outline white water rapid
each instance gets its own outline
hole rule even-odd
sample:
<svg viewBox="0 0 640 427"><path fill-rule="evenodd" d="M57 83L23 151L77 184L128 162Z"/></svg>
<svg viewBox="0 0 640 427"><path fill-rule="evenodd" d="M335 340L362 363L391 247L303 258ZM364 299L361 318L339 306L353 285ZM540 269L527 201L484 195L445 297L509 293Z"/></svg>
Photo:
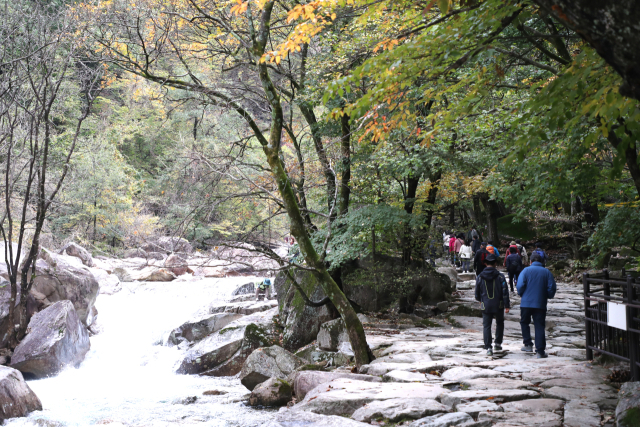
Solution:
<svg viewBox="0 0 640 427"><path fill-rule="evenodd" d="M228 300L233 288L254 278L241 277L162 283L123 283L125 289L114 295L100 295L97 300L99 333L91 338L91 348L80 368L70 368L51 378L28 382L43 404L43 411L34 412L28 417L7 421L7 426L81 427L97 425L146 427L195 426L253 427L268 422L274 415L273 411L255 410L236 400L248 392L236 378L222 378L181 375L174 373L184 352L175 347L156 345L167 332L198 314L204 314L212 302ZM222 396L202 396L206 390L222 390L230 392ZM199 397L195 403L183 405L182 400L192 396Z"/></svg>

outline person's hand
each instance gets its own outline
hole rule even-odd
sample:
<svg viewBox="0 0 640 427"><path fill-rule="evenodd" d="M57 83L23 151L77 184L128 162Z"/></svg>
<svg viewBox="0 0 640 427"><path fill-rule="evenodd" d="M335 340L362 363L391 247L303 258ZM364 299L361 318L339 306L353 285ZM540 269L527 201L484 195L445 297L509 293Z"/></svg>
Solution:
<svg viewBox="0 0 640 427"><path fill-rule="evenodd" d="M510 309L508 308L506 308L505 311L507 313L509 313Z"/></svg>

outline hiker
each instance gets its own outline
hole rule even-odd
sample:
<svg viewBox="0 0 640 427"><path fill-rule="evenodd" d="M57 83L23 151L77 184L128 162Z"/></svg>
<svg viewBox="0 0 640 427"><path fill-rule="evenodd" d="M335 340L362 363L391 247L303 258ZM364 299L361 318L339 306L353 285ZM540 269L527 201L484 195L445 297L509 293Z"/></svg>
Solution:
<svg viewBox="0 0 640 427"><path fill-rule="evenodd" d="M481 240L476 236L477 237L473 237L472 243L471 245L473 257L480 249L481 247Z"/></svg>
<svg viewBox="0 0 640 427"><path fill-rule="evenodd" d="M496 269L496 264L498 259L494 254L490 254L485 258L486 267L476 279L475 295L475 299L480 302L483 316L483 329L484 347L487 351L487 356L493 356L493 350L497 351L501 351L504 331L504 314L509 312L510 307L509 290L504 275ZM496 331L495 344L492 351L492 334L491 332L492 322L495 317L496 323Z"/></svg>
<svg viewBox="0 0 640 427"><path fill-rule="evenodd" d="M514 278L517 285L518 278L520 273L524 268L521 256L517 252L517 247L510 247L508 256L505 257L505 266L507 270L509 277L509 284L511 292L515 292L514 289Z"/></svg>
<svg viewBox="0 0 640 427"><path fill-rule="evenodd" d="M486 257L491 254L486 250L487 243L482 241L480 249L476 253L474 260L474 266L476 271L476 275L480 275L486 266L485 261Z"/></svg>
<svg viewBox="0 0 640 427"><path fill-rule="evenodd" d="M465 244L464 239L464 234L460 233L454 242L454 264L456 265L460 262L459 251L460 253L460 248Z"/></svg>
<svg viewBox="0 0 640 427"><path fill-rule="evenodd" d="M498 259L500 256L498 249L493 245L493 241L488 241L488 243L486 246L486 250L490 253L495 255Z"/></svg>
<svg viewBox="0 0 640 427"><path fill-rule="evenodd" d="M471 272L470 264L472 256L472 250L471 246L467 245L465 241L459 250L459 256L461 260L462 264L462 272L464 273Z"/></svg>
<svg viewBox="0 0 640 427"><path fill-rule="evenodd" d="M476 238L480 239L480 235L476 228L475 223L471 228L469 232L467 233L466 240L469 241L473 241L474 238Z"/></svg>
<svg viewBox="0 0 640 427"><path fill-rule="evenodd" d="M536 253L540 256L541 260L538 262L541 262L542 266L546 266L546 262L548 261L548 257L545 251L541 248L542 244L539 242L535 243L536 249L532 252L532 256L531 258L533 262L533 254Z"/></svg>
<svg viewBox="0 0 640 427"><path fill-rule="evenodd" d="M455 253L454 249L455 245L456 237L454 233L451 233L449 237L449 255L451 264L453 265L455 261Z"/></svg>
<svg viewBox="0 0 640 427"><path fill-rule="evenodd" d="M516 239L515 241L518 249L518 252L522 258L523 265L526 265L528 262L528 255L526 250L524 246L519 239Z"/></svg>
<svg viewBox="0 0 640 427"><path fill-rule="evenodd" d="M554 297L557 289L555 280L551 272L543 266L540 254L534 251L531 255L531 265L523 270L518 277L517 288L518 293L521 297L520 307L521 317L520 321L524 345L521 351L528 352L533 352L533 343L531 338L530 327L531 320L533 319L535 331L535 350L537 354L537 358L544 358L548 357L546 353L545 325L547 308L547 300Z"/></svg>
<svg viewBox="0 0 640 427"><path fill-rule="evenodd" d="M269 278L264 278L263 280L255 283L254 285L255 289L256 301L259 301L259 295L262 293L266 294L265 295L265 300L266 300L270 299L270 295L271 281Z"/></svg>
<svg viewBox="0 0 640 427"><path fill-rule="evenodd" d="M450 237L450 233L449 232L445 230L443 233L443 243L444 253L445 255L448 251Z"/></svg>

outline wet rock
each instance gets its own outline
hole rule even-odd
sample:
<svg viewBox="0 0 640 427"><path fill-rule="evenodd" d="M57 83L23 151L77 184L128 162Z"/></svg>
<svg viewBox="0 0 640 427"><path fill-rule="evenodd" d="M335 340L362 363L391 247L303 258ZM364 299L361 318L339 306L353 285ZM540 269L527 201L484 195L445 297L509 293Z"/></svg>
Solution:
<svg viewBox="0 0 640 427"><path fill-rule="evenodd" d="M440 400L444 405L454 406L464 401L486 400L490 398L495 399L500 402L505 402L529 399L538 397L538 393L530 390L507 390L490 389L486 390L467 390L451 392L443 395Z"/></svg>
<svg viewBox="0 0 640 427"><path fill-rule="evenodd" d="M36 274L33 280L32 294L37 302L39 310L59 301L67 300L71 301L79 319L85 324L97 297L99 290L99 284L90 270L79 262L77 258L60 255L42 249L41 258L36 261Z"/></svg>
<svg viewBox="0 0 640 427"><path fill-rule="evenodd" d="M183 258L176 254L170 254L164 261L164 267L176 276L179 276L188 273L194 273L189 267L187 261Z"/></svg>
<svg viewBox="0 0 640 427"><path fill-rule="evenodd" d="M618 425L618 427L628 427L640 425L640 382L627 382L622 385L620 389L618 402L615 413Z"/></svg>
<svg viewBox="0 0 640 427"><path fill-rule="evenodd" d="M79 320L73 305L70 301L59 301L33 316L28 326L29 333L16 348L11 360L11 367L19 370L24 373L37 378L41 378L54 375L69 365L76 366L82 362L90 347L90 343L87 329Z"/></svg>
<svg viewBox="0 0 640 427"><path fill-rule="evenodd" d="M292 398L292 387L285 379L272 377L256 386L252 391L249 401L249 406L259 406L276 407L286 405Z"/></svg>
<svg viewBox="0 0 640 427"><path fill-rule="evenodd" d="M190 397L183 398L176 402L177 404L188 405L193 404L197 402L198 398L197 396L188 396Z"/></svg>
<svg viewBox="0 0 640 427"><path fill-rule="evenodd" d="M274 280L274 288L277 294L281 321L285 328L283 335L283 347L290 351L294 351L314 341L319 333L321 324L340 317L331 303L320 307L309 307L284 273L279 273ZM318 284L316 278L308 271L296 271L294 275L297 282L313 302L325 299L326 295Z"/></svg>
<svg viewBox="0 0 640 427"><path fill-rule="evenodd" d="M266 312L256 313L250 316L243 317L231 323L224 328L210 335L196 344L188 351L177 372L183 374L201 374L213 376L233 376L240 372L244 363L248 357L255 349L276 344L276 339L271 321L276 309Z"/></svg>
<svg viewBox="0 0 640 427"><path fill-rule="evenodd" d="M232 293L231 295L233 296L244 295L254 295L255 293L255 285L253 282L249 282L236 288Z"/></svg>
<svg viewBox="0 0 640 427"><path fill-rule="evenodd" d="M69 242L58 252L61 254L75 257L80 259L83 264L88 267L93 267L93 259L91 253L84 248L77 244L73 242Z"/></svg>
<svg viewBox="0 0 640 427"><path fill-rule="evenodd" d="M160 282L165 282L172 281L176 279L176 275L167 269L154 267L146 267L141 270L135 272L137 273L133 276L137 281Z"/></svg>
<svg viewBox="0 0 640 427"><path fill-rule="evenodd" d="M209 335L224 328L230 323L242 317L242 314L226 313L217 313L219 314L209 315L203 318L185 323L179 327L170 332L167 342L168 345L178 345L183 342L191 343L202 340Z"/></svg>
<svg viewBox="0 0 640 427"><path fill-rule="evenodd" d="M533 427L537 426L542 427L561 427L562 423L562 417L559 415L552 412L524 413L490 412L481 412L478 416L478 421L490 421L497 424L494 425L503 427L510 426L520 426Z"/></svg>
<svg viewBox="0 0 640 427"><path fill-rule="evenodd" d="M564 400L541 398L539 399L533 399L504 403L501 406L505 412L553 412L562 410L564 404Z"/></svg>
<svg viewBox="0 0 640 427"><path fill-rule="evenodd" d="M456 413L438 414L419 419L410 424L409 427L438 427L461 426L467 423L471 423L475 420L468 414L463 412L454 412Z"/></svg>
<svg viewBox="0 0 640 427"><path fill-rule="evenodd" d="M121 282L132 282L135 280L131 270L128 269L123 267L118 267L114 269L112 274L116 276L119 280Z"/></svg>
<svg viewBox="0 0 640 427"><path fill-rule="evenodd" d="M437 309L441 312L445 312L448 310L449 306L449 302L447 301L441 301L436 305Z"/></svg>
<svg viewBox="0 0 640 427"><path fill-rule="evenodd" d="M464 412L476 418L480 412L486 412L490 411L495 412L501 412L502 408L496 404L492 402L485 400L478 400L471 402L467 403L463 403L455 405L454 410L457 412Z"/></svg>
<svg viewBox="0 0 640 427"><path fill-rule="evenodd" d="M402 399L391 399L379 401L374 401L355 411L351 417L357 421L368 422L381 418L386 419L392 422L395 422L407 419L417 419L440 413L448 412L449 408L433 399L408 398Z"/></svg>
<svg viewBox="0 0 640 427"><path fill-rule="evenodd" d="M294 410L290 410L286 408L281 408L272 421L261 426L262 427L313 427L370 427L370 425L346 418L337 416L330 416L317 414L310 412L305 412Z"/></svg>
<svg viewBox="0 0 640 427"><path fill-rule="evenodd" d="M344 415L351 416L356 410L369 403L378 400L418 398L427 399L434 399L449 392L439 385L411 383L403 384L369 382L346 379L338 379L327 383L321 384L306 394L304 400L295 407L299 410L309 411L321 414L332 415Z"/></svg>
<svg viewBox="0 0 640 427"><path fill-rule="evenodd" d="M229 393L227 391L215 390L210 390L203 392L203 395L208 396L212 396L225 395Z"/></svg>
<svg viewBox="0 0 640 427"><path fill-rule="evenodd" d="M335 367L349 365L351 358L345 354L340 352L333 352L321 350L314 344L307 346L295 353L295 355L304 359L311 363L327 362L327 366L333 366Z"/></svg>
<svg viewBox="0 0 640 427"><path fill-rule="evenodd" d="M446 381L460 381L478 378L498 377L503 375L499 372L492 370L475 367L453 367L442 374L442 379Z"/></svg>
<svg viewBox="0 0 640 427"><path fill-rule="evenodd" d="M323 323L320 327L320 329L317 335L317 343L320 349L330 351L338 351L341 343L345 342L349 343L349 339L343 319L336 319L331 321ZM358 317L362 323L368 323L369 319L362 314L358 314Z"/></svg>
<svg viewBox="0 0 640 427"><path fill-rule="evenodd" d="M277 306L277 302L272 300L260 301L259 302L251 301L232 303L217 305L210 307L209 312L212 314L225 312L228 313L235 313L245 315L249 315L270 310Z"/></svg>
<svg viewBox="0 0 640 427"><path fill-rule="evenodd" d="M240 373L240 379L242 384L251 391L259 384L270 378L285 378L296 369L306 364L306 361L296 356L276 345L265 348L259 348L249 355L244 364Z"/></svg>
<svg viewBox="0 0 640 427"><path fill-rule="evenodd" d="M9 418L24 417L34 411L42 410L42 405L39 399L24 380L23 376L18 370L8 367L0 366L0 423Z"/></svg>
<svg viewBox="0 0 640 427"><path fill-rule="evenodd" d="M574 400L567 402L564 408L564 427L599 427L601 424L600 408L596 404L589 402Z"/></svg>
<svg viewBox="0 0 640 427"><path fill-rule="evenodd" d="M367 375L338 372L327 372L306 370L304 371L298 371L291 374L288 379L293 385L295 395L298 401L302 400L306 397L307 393L321 384L327 383L340 378L360 381L373 382L381 382L381 378Z"/></svg>

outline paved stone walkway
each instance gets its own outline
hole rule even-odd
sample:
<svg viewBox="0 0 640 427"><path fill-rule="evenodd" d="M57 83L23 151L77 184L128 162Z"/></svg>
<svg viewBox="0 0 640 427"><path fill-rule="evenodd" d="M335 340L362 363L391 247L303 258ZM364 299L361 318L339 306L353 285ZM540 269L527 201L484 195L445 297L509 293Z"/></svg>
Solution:
<svg viewBox="0 0 640 427"><path fill-rule="evenodd" d="M610 416L614 412L617 401L617 390L607 382L610 370L585 360L582 288L578 285L559 283L556 297L549 303L547 321L547 359L536 359L535 355L521 352L522 342L519 320L519 297L512 294L512 310L506 317L503 350L488 358L483 347L481 317L445 315L430 319L440 323L442 327L416 327L422 319L405 315L401 321L372 317L366 326L368 341L377 358L373 363L364 366L359 373L382 377L383 382L368 382L344 378L322 384L309 392L302 401L291 408L281 410L281 417L289 417L301 411L327 415L341 415L366 424L381 425L392 423L414 427L433 426L513 426L580 427L613 426ZM455 313L456 307L479 308L474 298L474 280L458 282L457 299L449 309Z"/></svg>

